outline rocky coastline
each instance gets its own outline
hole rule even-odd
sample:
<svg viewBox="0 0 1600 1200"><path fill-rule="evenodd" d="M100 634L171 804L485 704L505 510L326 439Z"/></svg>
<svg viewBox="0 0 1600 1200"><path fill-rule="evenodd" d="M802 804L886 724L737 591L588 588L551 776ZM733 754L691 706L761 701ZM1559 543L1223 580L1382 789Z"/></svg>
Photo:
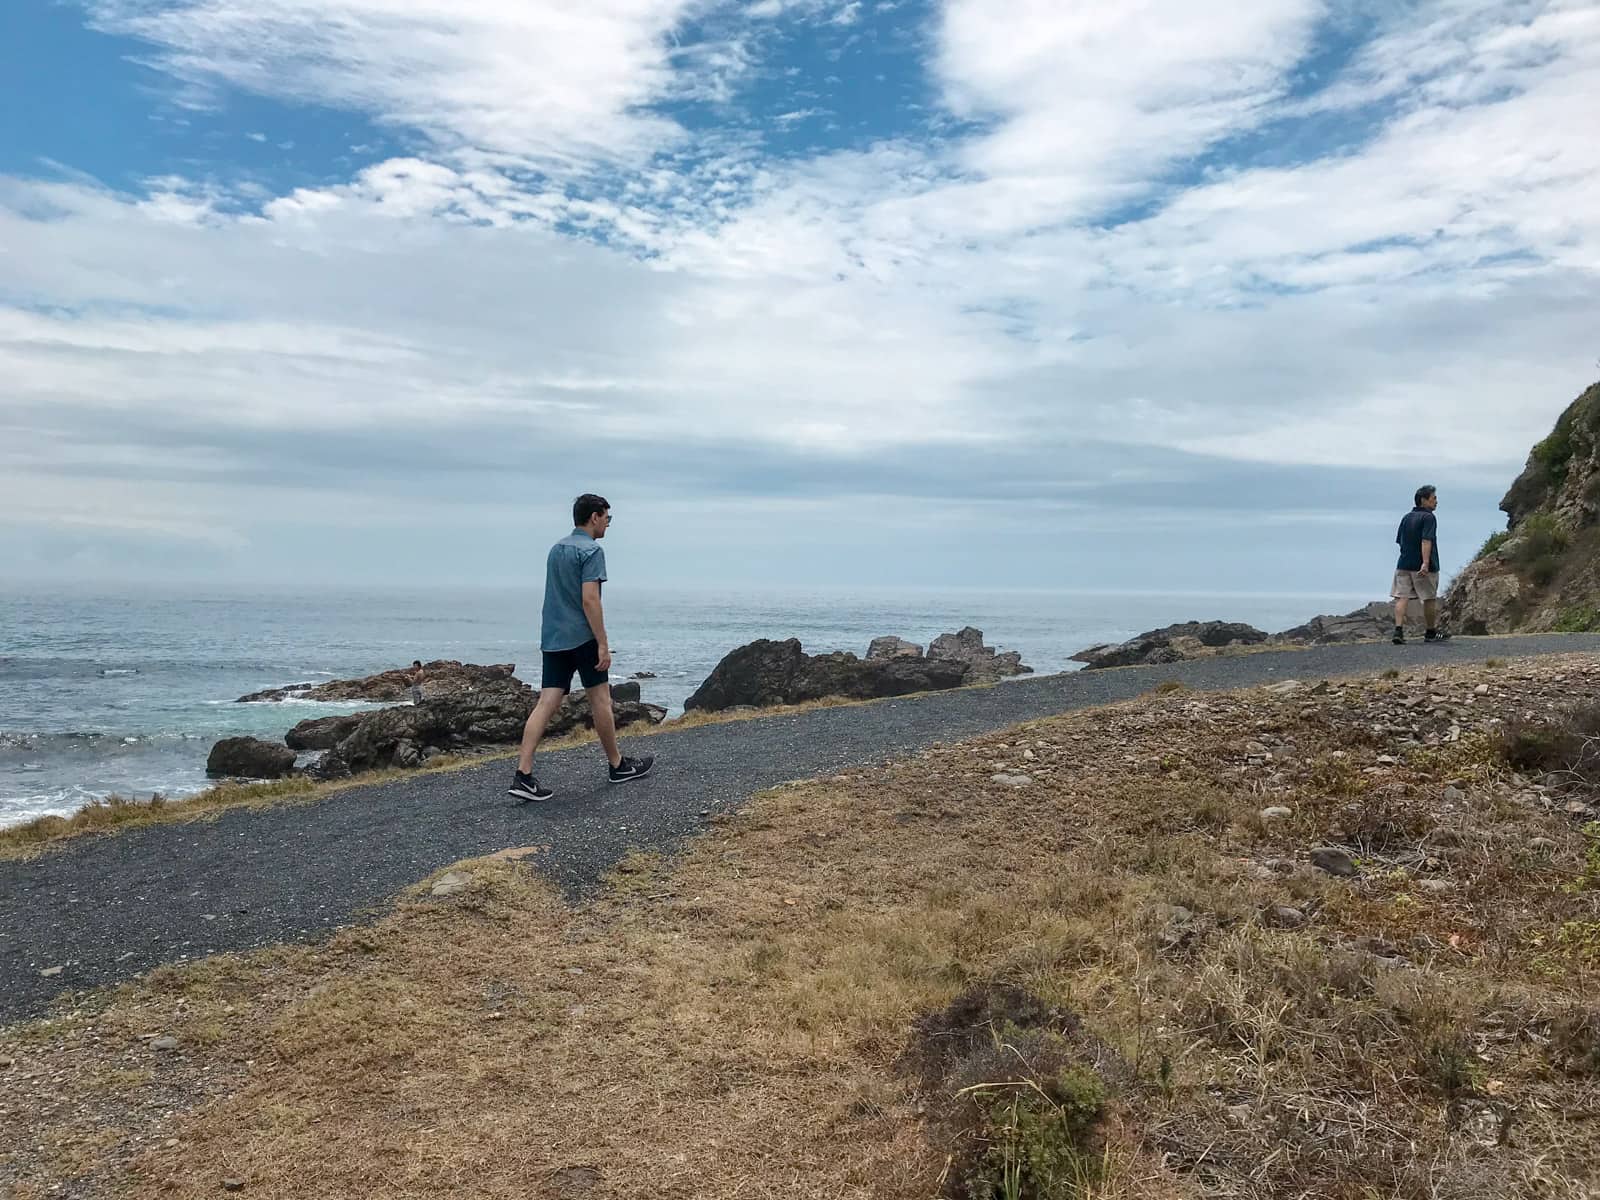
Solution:
<svg viewBox="0 0 1600 1200"><path fill-rule="evenodd" d="M291 728L280 743L253 737L226 738L213 745L205 768L212 777L275 779L301 773L319 779L337 779L380 768L419 768L441 755L481 753L516 745L537 697L536 690L515 677L511 663L482 666L442 660L426 666L425 700L363 712L308 719ZM409 696L411 671L396 669L357 679L271 689L240 698L242 702L295 698L362 700L393 698L397 679ZM613 715L619 728L642 723L655 724L665 719L666 709L643 702L637 681L611 686ZM547 736L557 736L594 723L586 695L569 696L548 726Z"/></svg>
<svg viewBox="0 0 1600 1200"><path fill-rule="evenodd" d="M1303 624L1272 634L1247 624L1217 620L1184 622L1148 631L1124 642L1091 646L1071 656L1072 660L1085 664L1085 669L1103 669L1123 666L1174 663L1221 654L1263 649L1336 644L1387 639L1393 630L1392 604L1388 601L1374 601L1349 613L1316 615ZM1420 613L1413 612L1408 623L1421 632Z"/></svg>
<svg viewBox="0 0 1600 1200"><path fill-rule="evenodd" d="M537 697L536 690L515 677L515 664L478 665L439 659L424 665L424 701L300 721L280 741L234 736L214 743L205 767L212 778L277 779L299 775L336 780L376 769L421 767L440 756L485 753L515 745ZM897 636L874 639L864 660L844 651L810 657L797 640L752 642L727 654L687 703L685 709L710 711L800 703L832 696L867 699L986 683L1032 671L1015 651L999 651L984 644L982 631L970 627L936 637L926 650ZM379 702L405 699L411 695L412 669L398 668L358 678L286 685L241 695L239 703L268 703L295 700ZM666 708L643 701L638 680L655 678L648 670L610 688L617 728L665 721ZM546 730L549 737L594 724L586 694L569 695Z"/></svg>

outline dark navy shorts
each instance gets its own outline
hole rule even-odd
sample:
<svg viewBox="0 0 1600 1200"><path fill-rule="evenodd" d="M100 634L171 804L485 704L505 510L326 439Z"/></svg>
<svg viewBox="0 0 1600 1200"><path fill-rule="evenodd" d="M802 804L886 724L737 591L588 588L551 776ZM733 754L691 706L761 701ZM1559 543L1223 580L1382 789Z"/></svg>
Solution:
<svg viewBox="0 0 1600 1200"><path fill-rule="evenodd" d="M598 644L596 640L590 640L582 645L568 650L542 652L542 689L556 688L565 691L570 691L573 674L576 672L585 688L609 683L608 673L598 668Z"/></svg>

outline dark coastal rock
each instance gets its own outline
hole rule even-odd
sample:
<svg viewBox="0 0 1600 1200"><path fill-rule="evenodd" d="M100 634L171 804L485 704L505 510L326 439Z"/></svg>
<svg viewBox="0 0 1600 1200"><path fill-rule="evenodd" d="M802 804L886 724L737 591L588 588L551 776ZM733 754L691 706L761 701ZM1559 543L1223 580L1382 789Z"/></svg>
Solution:
<svg viewBox="0 0 1600 1200"><path fill-rule="evenodd" d="M923 657L923 647L896 636L884 636L872 639L866 657L868 661L899 657Z"/></svg>
<svg viewBox="0 0 1600 1200"><path fill-rule="evenodd" d="M1144 633L1119 645L1101 645L1089 648L1071 656L1073 660L1085 663L1088 669L1177 662L1207 654L1226 647L1258 645L1269 641L1268 633L1247 624L1221 621L1179 623Z"/></svg>
<svg viewBox="0 0 1600 1200"><path fill-rule="evenodd" d="M958 662L966 667L965 682L969 684L995 682L1003 678L1032 673L1032 668L1022 664L1020 653L1015 651L1001 653L983 643L983 632L969 625L958 632L941 634L928 646L927 659Z"/></svg>
<svg viewBox="0 0 1600 1200"><path fill-rule="evenodd" d="M284 739L288 747L297 751L327 750L349 735L360 724L363 714L342 714L302 721L289 730Z"/></svg>
<svg viewBox="0 0 1600 1200"><path fill-rule="evenodd" d="M915 645L896 638L875 638L865 660L843 650L815 656L805 654L798 638L781 641L761 639L729 652L685 704L686 710L720 711L735 708L794 704L830 697L873 699L957 687L1029 671L1015 652L1000 654L983 645L981 632L970 627L956 634L941 635L925 657Z"/></svg>
<svg viewBox="0 0 1600 1200"><path fill-rule="evenodd" d="M517 743L537 697L535 690L515 678L502 677L474 691L354 715L357 724L329 750L315 768L316 774L332 778L381 767L416 767L434 754ZM639 722L658 723L666 717L665 708L641 703L638 683L621 683L611 688L614 719L619 728ZM547 728L546 736L558 736L580 726L592 727L592 716L587 695L568 696Z"/></svg>
<svg viewBox="0 0 1600 1200"><path fill-rule="evenodd" d="M304 683L269 689L241 696L237 702L244 703L297 699L323 701L396 701L410 698L413 681L412 668L402 667L355 679L335 680L317 684ZM424 695L429 698L449 697L473 691L512 678L515 664L477 665L448 660L435 660L424 665Z"/></svg>
<svg viewBox="0 0 1600 1200"><path fill-rule="evenodd" d="M209 776L260 779L274 779L286 776L293 772L296 755L293 750L284 745L246 736L223 739L214 744L208 756L206 770Z"/></svg>
<svg viewBox="0 0 1600 1200"><path fill-rule="evenodd" d="M1393 604L1380 599L1344 615L1318 615L1301 625L1272 635L1269 640L1275 644L1298 645L1320 645L1386 639L1393 633ZM1423 616L1420 605L1413 605L1408 617L1419 626Z"/></svg>

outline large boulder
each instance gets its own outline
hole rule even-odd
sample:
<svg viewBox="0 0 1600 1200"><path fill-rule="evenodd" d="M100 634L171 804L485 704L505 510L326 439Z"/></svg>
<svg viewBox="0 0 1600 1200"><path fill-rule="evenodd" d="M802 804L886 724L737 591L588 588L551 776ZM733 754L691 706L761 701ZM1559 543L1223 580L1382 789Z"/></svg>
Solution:
<svg viewBox="0 0 1600 1200"><path fill-rule="evenodd" d="M1500 635L1515 632L1522 624L1526 606L1524 581L1511 568L1496 558L1485 557L1468 564L1453 582L1446 603L1446 619L1453 630L1466 635Z"/></svg>
<svg viewBox="0 0 1600 1200"><path fill-rule="evenodd" d="M1072 660L1085 663L1087 669L1176 662L1207 655L1226 648L1264 644L1270 638L1267 633L1247 624L1221 621L1191 621L1149 631L1118 645L1100 645L1088 648L1071 656Z"/></svg>
<svg viewBox="0 0 1600 1200"><path fill-rule="evenodd" d="M221 739L213 745L207 760L206 771L209 776L260 779L274 779L286 776L294 771L296 753L285 745L247 736Z"/></svg>
<svg viewBox="0 0 1600 1200"><path fill-rule="evenodd" d="M923 647L896 636L883 636L872 639L866 657L868 661L900 657L923 657Z"/></svg>
<svg viewBox="0 0 1600 1200"><path fill-rule="evenodd" d="M687 710L718 711L736 707L764 707L800 703L830 697L873 699L962 686L1028 670L1015 654L998 655L983 644L981 632L970 629L941 637L952 650L944 656L922 655L916 646L896 638L875 638L866 660L844 650L813 656L805 654L798 638L778 641L763 638L729 652L684 705Z"/></svg>
<svg viewBox="0 0 1600 1200"><path fill-rule="evenodd" d="M361 722L363 714L355 713L308 719L300 722L288 731L284 740L288 747L297 751L312 751L329 749L348 736Z"/></svg>
<svg viewBox="0 0 1600 1200"><path fill-rule="evenodd" d="M413 682L412 667L402 667L359 678L328 681L320 684L300 683L251 693L239 698L240 703L292 700L388 702L409 699ZM476 665L450 660L434 660L424 665L424 694L429 700L469 693L512 678L515 664Z"/></svg>
<svg viewBox="0 0 1600 1200"><path fill-rule="evenodd" d="M932 641L927 650L927 658L962 663L966 668L966 682L970 684L995 682L1003 678L1032 673L1032 668L1022 664L1020 653L1015 651L999 652L984 644L983 632L969 625L958 632L941 634Z"/></svg>

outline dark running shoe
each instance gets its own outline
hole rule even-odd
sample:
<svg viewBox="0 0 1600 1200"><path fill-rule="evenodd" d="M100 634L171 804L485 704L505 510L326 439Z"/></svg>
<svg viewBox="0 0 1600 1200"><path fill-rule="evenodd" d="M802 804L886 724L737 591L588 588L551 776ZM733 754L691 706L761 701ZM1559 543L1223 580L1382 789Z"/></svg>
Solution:
<svg viewBox="0 0 1600 1200"><path fill-rule="evenodd" d="M1450 640L1452 635L1449 632L1440 630L1426 630L1424 637L1424 641L1430 643L1441 642Z"/></svg>
<svg viewBox="0 0 1600 1200"><path fill-rule="evenodd" d="M613 784L620 784L645 777L652 769L654 760L653 756L646 755L641 758L623 757L619 765L609 767L609 781Z"/></svg>
<svg viewBox="0 0 1600 1200"><path fill-rule="evenodd" d="M507 789L507 794L517 799L519 803L548 800L554 796L553 790L542 786L532 775L516 770L512 785Z"/></svg>
<svg viewBox="0 0 1600 1200"><path fill-rule="evenodd" d="M1402 645L1406 644L1406 639L1402 631L1396 630L1391 639L1393 645Z"/></svg>

